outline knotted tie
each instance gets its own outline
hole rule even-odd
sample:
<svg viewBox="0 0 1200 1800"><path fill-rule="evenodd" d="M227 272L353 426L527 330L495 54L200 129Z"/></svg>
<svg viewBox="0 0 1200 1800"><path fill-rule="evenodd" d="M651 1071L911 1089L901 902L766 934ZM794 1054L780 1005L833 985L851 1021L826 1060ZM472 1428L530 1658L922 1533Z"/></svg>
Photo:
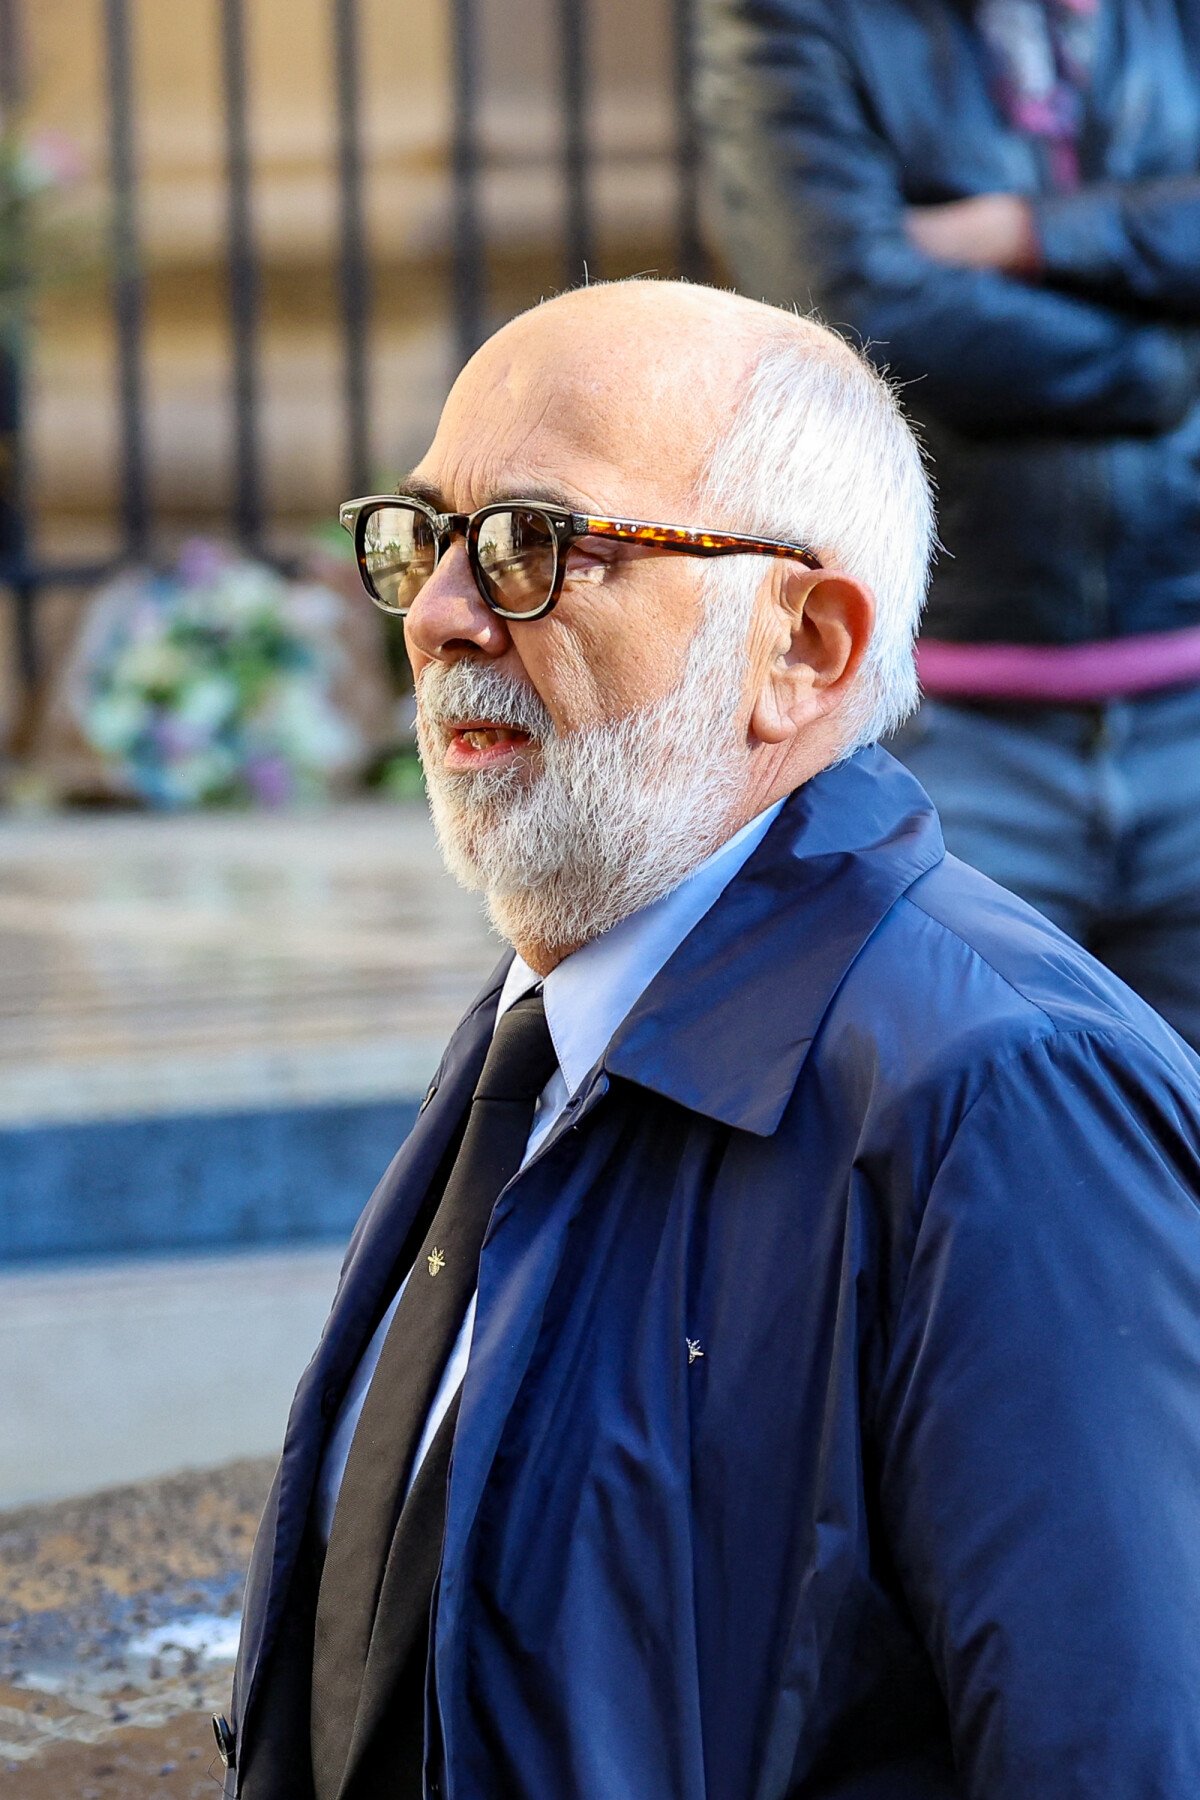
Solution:
<svg viewBox="0 0 1200 1800"><path fill-rule="evenodd" d="M317 1800L333 1800L342 1788L389 1551L396 1536L404 1539L405 1568L397 1571L414 1650L424 1650L443 1527L451 1418L408 1492L414 1457L439 1383L476 1287L481 1247L496 1200L522 1163L538 1096L557 1066L540 990L515 1003L499 1020L470 1108L462 1143L387 1334L351 1445L324 1562L316 1611L313 1665L312 1743ZM406 1659L424 1675L424 1656ZM419 1744L412 1765L419 1769Z"/></svg>

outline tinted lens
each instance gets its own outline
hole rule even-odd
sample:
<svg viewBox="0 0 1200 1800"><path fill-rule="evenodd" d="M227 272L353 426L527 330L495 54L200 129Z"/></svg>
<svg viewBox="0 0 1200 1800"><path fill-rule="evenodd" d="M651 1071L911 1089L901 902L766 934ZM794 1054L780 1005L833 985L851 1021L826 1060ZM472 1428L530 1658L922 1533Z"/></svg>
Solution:
<svg viewBox="0 0 1200 1800"><path fill-rule="evenodd" d="M539 512L527 509L508 509L488 515L480 524L477 543L478 566L491 599L510 613L535 612L547 602L553 589L557 563L557 539L551 519Z"/></svg>
<svg viewBox="0 0 1200 1800"><path fill-rule="evenodd" d="M405 614L437 564L437 546L433 530L427 517L419 509L397 505L377 508L367 517L362 539L362 554L369 585L378 604L389 612Z"/></svg>

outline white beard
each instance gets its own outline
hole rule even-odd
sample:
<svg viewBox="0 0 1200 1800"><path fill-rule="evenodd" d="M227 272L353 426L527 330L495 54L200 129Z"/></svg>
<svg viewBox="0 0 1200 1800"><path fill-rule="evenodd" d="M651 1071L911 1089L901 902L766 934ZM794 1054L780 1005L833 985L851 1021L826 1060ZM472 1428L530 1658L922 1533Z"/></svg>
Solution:
<svg viewBox="0 0 1200 1800"><path fill-rule="evenodd" d="M611 721L558 734L536 692L489 666L467 661L429 667L421 679L418 700L418 739L436 834L447 868L464 887L483 892L493 926L507 941L566 954L672 890L736 829L735 811L745 789L749 749L738 723L746 665L745 644L754 588L726 580L721 593L706 593L704 611L678 684L664 699ZM489 773L448 775L441 764L444 740L439 721L476 717L527 732L541 753L536 773L511 764Z"/></svg>

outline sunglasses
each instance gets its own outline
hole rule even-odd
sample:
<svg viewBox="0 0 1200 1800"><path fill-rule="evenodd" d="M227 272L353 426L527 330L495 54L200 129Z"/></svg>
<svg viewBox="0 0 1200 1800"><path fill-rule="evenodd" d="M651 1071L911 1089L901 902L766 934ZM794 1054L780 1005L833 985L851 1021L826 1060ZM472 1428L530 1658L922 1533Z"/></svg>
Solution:
<svg viewBox="0 0 1200 1800"><path fill-rule="evenodd" d="M506 619L532 621L548 615L560 597L571 547L581 539L594 538L699 556L754 554L799 561L815 570L823 565L808 546L766 538L579 514L554 505L518 501L495 502L468 514L440 513L421 501L392 495L348 500L339 510L339 522L352 535L362 581L371 599L387 614L404 617L457 534L464 536L472 578L482 599L493 612Z"/></svg>

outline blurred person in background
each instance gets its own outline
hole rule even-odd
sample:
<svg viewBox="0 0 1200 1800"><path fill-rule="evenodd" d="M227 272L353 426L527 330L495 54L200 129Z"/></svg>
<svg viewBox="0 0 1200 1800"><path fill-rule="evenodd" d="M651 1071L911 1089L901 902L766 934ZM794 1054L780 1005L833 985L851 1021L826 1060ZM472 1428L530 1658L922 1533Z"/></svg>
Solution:
<svg viewBox="0 0 1200 1800"><path fill-rule="evenodd" d="M1194 1044L1200 1044L1200 6L1197 0L707 0L702 102L719 189L724 247L744 291L808 308L853 331L902 384L933 452L946 550L934 578L918 662L927 702L893 745L933 796L950 848L1035 904L1144 994Z"/></svg>
<svg viewBox="0 0 1200 1800"><path fill-rule="evenodd" d="M444 857L510 946L452 1038L416 1124L355 1229L333 1310L298 1391L249 1573L232 1715L216 1728L241 1800L705 1800L1075 1800L1200 1794L1200 1205L1200 1063L1149 1007L1036 912L945 852L928 796L875 741L916 703L912 646L933 531L919 448L885 381L837 336L791 314L699 287L632 281L561 296L508 324L469 361L449 396L431 447L395 493L346 503L368 593L405 622L431 808Z"/></svg>

